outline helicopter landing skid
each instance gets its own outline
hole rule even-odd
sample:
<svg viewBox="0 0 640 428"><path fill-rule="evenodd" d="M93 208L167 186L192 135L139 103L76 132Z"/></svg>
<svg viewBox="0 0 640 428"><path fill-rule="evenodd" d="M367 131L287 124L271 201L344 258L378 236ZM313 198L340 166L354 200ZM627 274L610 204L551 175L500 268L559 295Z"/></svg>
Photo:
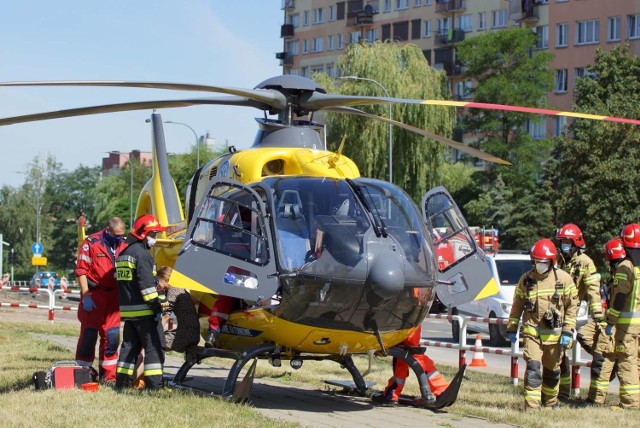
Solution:
<svg viewBox="0 0 640 428"><path fill-rule="evenodd" d="M215 357L230 358L236 360L229 371L223 387L222 397L227 400L236 403L245 403L249 401L257 363L257 358L271 353L275 350L275 345L271 344L263 344L242 352L236 352L215 348L210 348L194 347L186 351L185 356L185 361L169 384L179 389L188 389L197 392L205 392L195 387L183 384L188 380L187 374L192 367L196 364L200 364L203 359L211 357ZM236 384L244 366L251 360L254 361L238 385Z"/></svg>
<svg viewBox="0 0 640 428"><path fill-rule="evenodd" d="M467 365L463 365L452 380L446 390L435 399L435 401L431 400L426 400L421 397L415 397L401 396L398 402L399 404L428 409L431 410L438 410L453 405L457 399L458 393L461 386L466 366Z"/></svg>

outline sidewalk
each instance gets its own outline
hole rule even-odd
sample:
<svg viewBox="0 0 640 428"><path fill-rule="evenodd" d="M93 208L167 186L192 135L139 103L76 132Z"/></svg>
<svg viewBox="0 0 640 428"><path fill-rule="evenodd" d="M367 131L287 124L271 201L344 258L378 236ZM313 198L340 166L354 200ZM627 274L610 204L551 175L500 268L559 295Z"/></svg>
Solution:
<svg viewBox="0 0 640 428"><path fill-rule="evenodd" d="M306 427L410 427L414 426L433 427L509 427L510 425L492 423L484 419L465 417L445 412L432 412L427 410L408 407L385 408L371 405L370 399L340 395L333 391L326 391L300 386L284 385L274 381L256 377L252 393L251 405L266 416L272 418L300 424ZM194 378L189 383L212 394L219 394L227 374L226 369L203 363L192 368L187 376ZM32 334L36 339L47 340L65 347L71 352L75 350L76 338L65 336L52 336L41 334ZM166 356L165 373L175 374L183 362L182 355L171 353Z"/></svg>

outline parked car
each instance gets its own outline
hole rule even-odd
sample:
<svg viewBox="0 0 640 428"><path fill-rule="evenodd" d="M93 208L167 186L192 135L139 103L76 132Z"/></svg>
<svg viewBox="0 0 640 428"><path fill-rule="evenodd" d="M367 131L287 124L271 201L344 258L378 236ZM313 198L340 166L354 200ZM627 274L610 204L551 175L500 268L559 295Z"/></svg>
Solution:
<svg viewBox="0 0 640 428"><path fill-rule="evenodd" d="M495 295L467 303L451 309L451 313L467 316L474 316L494 318L509 318L516 286L521 276L527 271L531 269L531 260L529 254L515 253L500 253L487 256L487 262L499 287L499 293ZM506 324L493 324L468 322L467 333L482 333L489 334L489 346L503 346L508 345L508 338L506 332ZM588 319L588 309L586 302L582 302L578 311L577 320L578 326L584 325ZM454 321L452 325L452 335L454 341L459 342L460 338L459 334L460 328L459 323Z"/></svg>
<svg viewBox="0 0 640 428"><path fill-rule="evenodd" d="M30 281L30 286L33 287L39 286L41 288L49 288L50 280L53 284L53 289L56 290L60 288L60 278L56 271L39 271L35 273Z"/></svg>

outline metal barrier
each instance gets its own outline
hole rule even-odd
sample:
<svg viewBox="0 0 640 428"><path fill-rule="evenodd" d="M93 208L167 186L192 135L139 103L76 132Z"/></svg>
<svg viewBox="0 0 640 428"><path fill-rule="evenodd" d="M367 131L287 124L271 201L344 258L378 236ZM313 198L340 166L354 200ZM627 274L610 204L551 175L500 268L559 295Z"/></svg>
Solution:
<svg viewBox="0 0 640 428"><path fill-rule="evenodd" d="M468 322L480 322L490 324L507 324L509 320L505 318L486 318L474 316L451 315L439 314L428 314L426 318L435 319L446 320L459 323L460 327L459 342L457 343L435 341L423 339L421 341L421 346L432 346L459 350L459 368L466 363L466 351L489 353L510 356L511 360L510 377L512 385L517 386L518 382L519 365L518 359L523 357L523 353L519 348L519 330L517 333L517 340L511 344L511 349L506 349L490 347L480 347L466 344ZM573 346L569 358L569 362L571 366L572 381L571 382L571 392L575 395L579 394L580 386L580 367L591 367L591 361L580 360L581 347L576 338L577 332L574 332Z"/></svg>
<svg viewBox="0 0 640 428"><path fill-rule="evenodd" d="M56 297L58 296L62 297L68 294L80 294L80 290L63 290L61 289L53 291L51 287L47 288L37 287L22 287L23 283L28 283L28 281L16 281L9 283L10 285L3 285L0 289L7 291L21 292L38 293L47 293L48 297L48 305L42 305L30 303L0 302L0 307L10 307L36 309L48 309L48 320L53 323L54 319L54 313L56 309L63 310L77 311L79 308L68 305L56 305Z"/></svg>

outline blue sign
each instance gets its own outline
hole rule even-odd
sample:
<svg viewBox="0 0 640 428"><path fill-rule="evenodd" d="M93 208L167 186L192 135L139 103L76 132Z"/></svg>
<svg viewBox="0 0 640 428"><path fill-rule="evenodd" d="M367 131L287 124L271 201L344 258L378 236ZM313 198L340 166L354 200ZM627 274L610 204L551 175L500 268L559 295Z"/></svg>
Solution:
<svg viewBox="0 0 640 428"><path fill-rule="evenodd" d="M32 251L34 255L38 254L42 254L43 248L42 244L38 242L32 244Z"/></svg>

